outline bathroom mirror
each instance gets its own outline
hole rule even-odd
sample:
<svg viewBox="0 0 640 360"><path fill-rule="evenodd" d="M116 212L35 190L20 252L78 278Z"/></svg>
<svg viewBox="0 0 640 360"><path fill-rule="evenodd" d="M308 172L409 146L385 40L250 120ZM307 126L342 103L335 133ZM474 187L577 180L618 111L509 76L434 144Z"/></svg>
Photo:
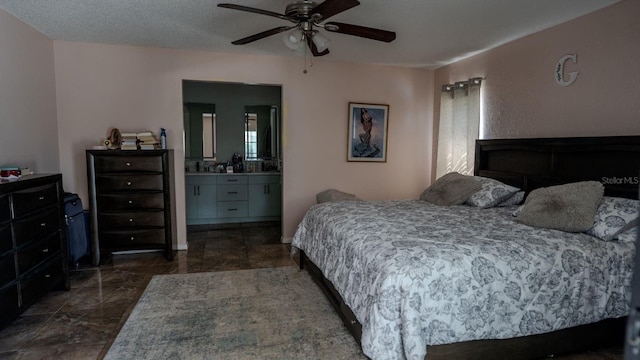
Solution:
<svg viewBox="0 0 640 360"><path fill-rule="evenodd" d="M278 107L274 105L259 105L255 106L245 106L245 142L244 151L246 160L253 160L258 159L269 160L277 158L278 140Z"/></svg>
<svg viewBox="0 0 640 360"><path fill-rule="evenodd" d="M183 136L185 159L194 161L211 160L222 163L232 160L233 155L237 153L247 160L280 160L280 150L282 95L282 85L273 85L183 80L184 130Z"/></svg>
<svg viewBox="0 0 640 360"><path fill-rule="evenodd" d="M189 159L216 160L216 121L215 104L185 103L183 108L184 114L184 132L185 158Z"/></svg>

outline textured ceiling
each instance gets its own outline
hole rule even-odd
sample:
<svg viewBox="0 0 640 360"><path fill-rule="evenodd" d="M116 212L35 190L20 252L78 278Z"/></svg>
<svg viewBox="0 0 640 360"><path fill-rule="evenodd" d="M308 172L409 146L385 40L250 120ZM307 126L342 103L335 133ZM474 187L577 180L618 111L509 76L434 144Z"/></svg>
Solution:
<svg viewBox="0 0 640 360"><path fill-rule="evenodd" d="M320 59L399 65L403 66L435 68L608 6L620 0L360 0L360 5L335 16L329 20L395 31L398 37L390 44L341 34L323 32L331 39L330 54ZM243 46L233 45L229 42L275 27L292 24L278 18L216 7L218 3L225 2L282 13L289 1L283 0L0 0L0 9L7 11L52 39L57 40L211 51L289 56L298 56L284 45L281 33Z"/></svg>

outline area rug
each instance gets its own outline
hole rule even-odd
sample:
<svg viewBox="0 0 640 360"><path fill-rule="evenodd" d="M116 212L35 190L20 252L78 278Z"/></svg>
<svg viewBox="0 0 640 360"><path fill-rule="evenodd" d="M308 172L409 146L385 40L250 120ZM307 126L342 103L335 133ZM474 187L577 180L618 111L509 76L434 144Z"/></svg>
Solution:
<svg viewBox="0 0 640 360"><path fill-rule="evenodd" d="M306 271L301 271L294 267L275 268L154 276L150 282L105 356L106 360L141 359L366 359L359 347L323 294Z"/></svg>

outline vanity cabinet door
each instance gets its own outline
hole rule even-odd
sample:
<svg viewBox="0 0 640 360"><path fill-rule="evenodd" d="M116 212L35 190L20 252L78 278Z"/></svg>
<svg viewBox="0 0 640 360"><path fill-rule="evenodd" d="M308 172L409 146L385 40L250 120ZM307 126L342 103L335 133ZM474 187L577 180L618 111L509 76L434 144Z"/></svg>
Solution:
<svg viewBox="0 0 640 360"><path fill-rule="evenodd" d="M263 175L259 176L253 176L249 178L248 193L249 191L249 217L277 217L281 215L281 197L280 176L268 175Z"/></svg>
<svg viewBox="0 0 640 360"><path fill-rule="evenodd" d="M216 185L216 180L215 176L187 176L185 193L186 197L186 206L187 224L201 224L202 222L197 220L212 219L217 218L216 194L217 190Z"/></svg>
<svg viewBox="0 0 640 360"><path fill-rule="evenodd" d="M203 218L214 218L217 216L216 195L216 185L212 184L203 184L199 185L198 208L198 217Z"/></svg>
<svg viewBox="0 0 640 360"><path fill-rule="evenodd" d="M194 184L188 184L188 177L185 186L185 192L186 214L187 224L189 224L190 220L198 218L198 185Z"/></svg>

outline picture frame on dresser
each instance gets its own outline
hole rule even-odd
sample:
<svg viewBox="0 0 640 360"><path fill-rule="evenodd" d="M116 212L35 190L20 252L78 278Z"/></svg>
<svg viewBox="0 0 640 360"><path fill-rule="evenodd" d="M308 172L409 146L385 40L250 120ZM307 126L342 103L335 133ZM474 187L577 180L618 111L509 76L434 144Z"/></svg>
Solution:
<svg viewBox="0 0 640 360"><path fill-rule="evenodd" d="M91 230L91 258L94 266L99 266L103 253L162 251L168 260L173 260L177 249L175 202L175 189L173 169L173 149L161 150L86 150L87 172Z"/></svg>

